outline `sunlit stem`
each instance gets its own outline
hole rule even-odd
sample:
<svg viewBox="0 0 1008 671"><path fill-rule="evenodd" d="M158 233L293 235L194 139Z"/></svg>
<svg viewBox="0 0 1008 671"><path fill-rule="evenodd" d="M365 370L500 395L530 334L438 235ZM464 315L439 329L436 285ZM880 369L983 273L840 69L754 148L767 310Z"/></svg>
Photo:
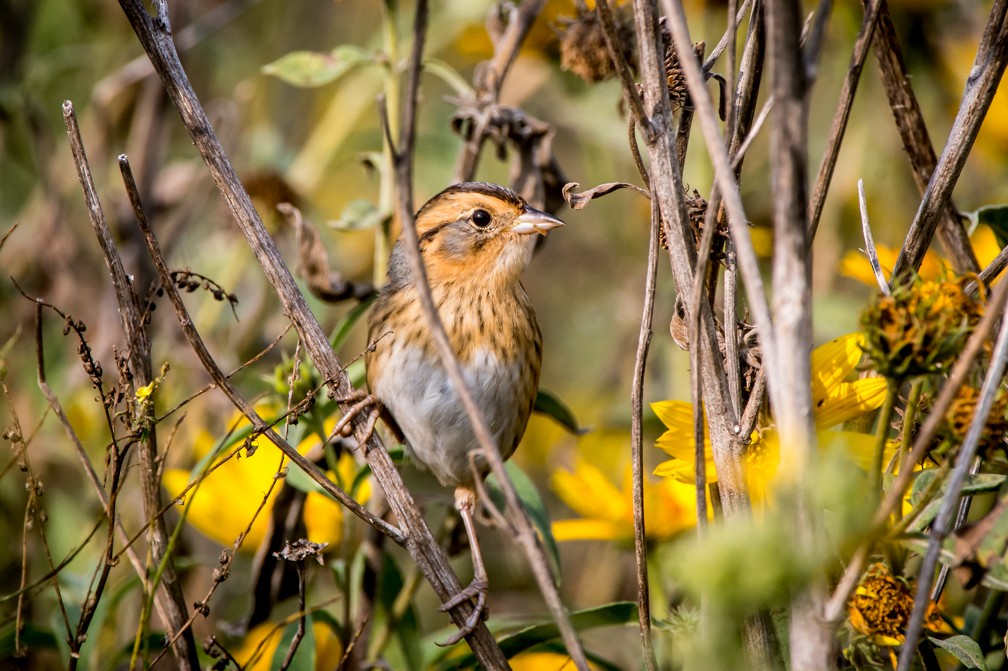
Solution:
<svg viewBox="0 0 1008 671"><path fill-rule="evenodd" d="M891 421L901 382L900 380L888 380L887 393L878 419L876 447L872 469L873 489L880 496L882 492L882 479L885 448L889 434Z"/></svg>
<svg viewBox="0 0 1008 671"><path fill-rule="evenodd" d="M920 407L920 400L924 384L924 377L919 377L912 382L905 409L902 423L901 442L897 469L898 473L904 468L914 468L913 464L904 463L912 448L914 435L914 426ZM897 507L895 513L898 519L902 511Z"/></svg>
<svg viewBox="0 0 1008 671"><path fill-rule="evenodd" d="M385 73L384 96L389 128L389 136L398 142L400 131L400 108L401 104L400 83L400 49L398 29L399 23L398 0L383 0L382 29L385 64ZM392 213L395 207L395 168L392 148L385 140L383 144L383 165L378 202L378 210L382 213ZM376 228L374 258L374 281L376 285L383 285L387 271L387 262L392 240L392 218L388 217Z"/></svg>

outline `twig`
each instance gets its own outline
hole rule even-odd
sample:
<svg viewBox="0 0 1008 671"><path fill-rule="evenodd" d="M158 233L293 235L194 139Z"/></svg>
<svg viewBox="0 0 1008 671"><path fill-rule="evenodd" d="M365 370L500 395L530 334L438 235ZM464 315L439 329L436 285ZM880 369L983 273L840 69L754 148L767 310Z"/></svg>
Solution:
<svg viewBox="0 0 1008 671"><path fill-rule="evenodd" d="M831 183L849 119L861 74L874 34L880 7L884 0L869 0L871 3L866 9L860 30L856 38L847 73L842 86L836 110L826 143L826 147L820 165L809 206L808 223L811 238L815 237L827 194Z"/></svg>
<svg viewBox="0 0 1008 671"><path fill-rule="evenodd" d="M626 60L624 46L620 43L620 39L612 12L607 0L596 0L596 10L609 53L611 59L621 82L624 95L633 111L632 117L645 134L653 133L645 108L629 65Z"/></svg>
<svg viewBox="0 0 1008 671"><path fill-rule="evenodd" d="M894 281L902 280L910 271L918 268L931 241L955 184L958 179L995 94L1008 61L1008 31L1004 27L1008 0L995 0L973 66L967 79L960 107L942 153L935 168L895 265L893 276Z"/></svg>
<svg viewBox="0 0 1008 671"><path fill-rule="evenodd" d="M644 475L643 456L643 397L644 377L652 334L659 244L660 213L657 203L652 202L651 207L647 273L645 281L643 312L635 359L631 395L631 448L634 530L634 542L637 584L638 616L644 663L648 671L655 671L657 664L652 640L647 556L643 484Z"/></svg>
<svg viewBox="0 0 1008 671"><path fill-rule="evenodd" d="M753 0L743 0L742 4L737 9L734 21L729 27L703 63L703 72L709 72L726 48L731 47L731 43L735 40L734 34L738 27L744 19L746 12L753 3ZM734 59L731 48L729 52L728 64L726 68L726 72L732 72L735 68ZM758 20L754 14L752 20ZM729 85L728 89L730 92L731 88Z"/></svg>
<svg viewBox="0 0 1008 671"><path fill-rule="evenodd" d="M104 216L91 174L72 103L66 100L63 104L63 113L72 151L94 231L102 249L116 295L122 329L129 350L129 364L133 379L127 381L129 393L133 393L136 387L148 385L153 379L150 343L144 324L140 302L126 273ZM168 534L163 519L152 519L161 506L160 483L157 479L157 451L156 434L152 424L150 430L145 431L138 445L144 513L152 522L149 528L150 556L155 564L164 561ZM167 617L168 632L177 631L185 620L185 600L173 563L169 557L164 573L162 587L154 597L164 602L160 608ZM178 665L188 668L199 668L195 638L189 633L181 639L173 652ZM154 417L149 403L140 421L149 423Z"/></svg>
<svg viewBox="0 0 1008 671"><path fill-rule="evenodd" d="M758 263L749 232L743 206L727 155L727 150L719 132L717 117L699 66L692 57L692 48L682 5L668 0L662 0L679 58L712 162L715 168L715 177L721 191L728 213L728 218L750 307L758 329L764 356L771 370L775 369L776 354L770 316ZM770 387L773 396L773 383Z"/></svg>
<svg viewBox="0 0 1008 671"><path fill-rule="evenodd" d="M427 1L420 0L417 4L413 53L411 57L401 129L401 145L392 149L398 190L396 209L402 225L402 234L419 300L442 363L471 424L483 457L498 480L515 527L517 540L524 550L543 596L560 630L565 645L578 669L587 671L588 664L576 632L570 622L556 586L545 554L504 466L503 460L462 372L460 364L445 331L432 297L425 267L421 256L412 205L412 178L417 98L427 17Z"/></svg>
<svg viewBox="0 0 1008 671"><path fill-rule="evenodd" d="M312 314L246 192L242 186L190 84L172 43L165 3L161 0L157 4L157 16L153 18L139 0L120 0L120 4L160 76L188 131L256 257L303 341L310 356L324 378L332 381L332 392L337 399L349 398L351 386L323 331ZM461 585L376 434L368 434L366 418L355 418L351 425L374 475L384 490L391 509L405 531L396 534L441 599L446 600L458 593ZM500 666L504 656L489 631L481 624L468 640L478 658L488 667ZM457 624L464 625L468 612L464 604L450 614ZM216 368L201 342L194 339L190 342L205 355L204 365ZM306 466L295 451L295 463ZM222 376L218 382L226 383Z"/></svg>
<svg viewBox="0 0 1008 671"><path fill-rule="evenodd" d="M116 516L109 497L102 484L80 439L70 423L61 403L46 380L42 353L38 353L37 383L47 402L74 448L86 477L91 484L102 506L104 513L108 518L113 519L129 560L144 590L148 590L147 571L143 561L132 546L129 535L118 516ZM164 616L160 610L162 602L158 599L155 603L159 610L159 615Z"/></svg>
<svg viewBox="0 0 1008 671"><path fill-rule="evenodd" d="M499 97L501 86L545 0L524 0L518 8L512 7L506 30L494 43L494 54L491 60L480 65L475 76L476 96L488 109L495 105ZM484 115L477 123L471 135L464 143L456 163L454 178L456 182L470 181L475 174L484 142L488 118ZM499 7L495 6L491 11L498 11Z"/></svg>
<svg viewBox="0 0 1008 671"><path fill-rule="evenodd" d="M938 515L932 525L928 548L919 569L914 605L908 625L899 658L898 671L908 671L913 661L924 620L930 601L931 586L942 543L952 530L952 524L960 504L960 494L973 463L995 396L999 390L1008 362L1008 323L1003 323L992 356L991 364L983 383L972 421L958 453L955 467L947 482Z"/></svg>
<svg viewBox="0 0 1008 671"><path fill-rule="evenodd" d="M773 97L769 97L764 104L744 139L741 143L731 162L731 166L733 170L737 170L741 164L749 147L758 135L773 108L774 101Z"/></svg>
<svg viewBox="0 0 1008 671"><path fill-rule="evenodd" d="M867 211L867 205L864 190L863 180L859 179L858 184L859 203L862 227L862 232L866 247L865 251L882 294L887 296L891 295L891 291L888 282L885 277L879 260L877 251L872 234Z"/></svg>
<svg viewBox="0 0 1008 671"><path fill-rule="evenodd" d="M937 160L921 108L912 88L912 78L906 67L886 0L879 0L879 11L873 46L890 109L894 119L919 192L923 196L934 172ZM960 272L976 272L979 267L958 211L950 196L945 208L938 231L939 238L954 267ZM866 6L868 0L862 0L862 5Z"/></svg>

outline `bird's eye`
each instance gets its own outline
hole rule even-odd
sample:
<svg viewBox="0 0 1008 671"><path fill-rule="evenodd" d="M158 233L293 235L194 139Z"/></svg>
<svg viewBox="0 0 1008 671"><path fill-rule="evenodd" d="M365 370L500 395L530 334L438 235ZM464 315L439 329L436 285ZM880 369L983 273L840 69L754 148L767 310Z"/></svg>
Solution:
<svg viewBox="0 0 1008 671"><path fill-rule="evenodd" d="M472 213L471 218L472 223L480 228L484 228L491 224L492 218L489 212L483 209L477 209Z"/></svg>

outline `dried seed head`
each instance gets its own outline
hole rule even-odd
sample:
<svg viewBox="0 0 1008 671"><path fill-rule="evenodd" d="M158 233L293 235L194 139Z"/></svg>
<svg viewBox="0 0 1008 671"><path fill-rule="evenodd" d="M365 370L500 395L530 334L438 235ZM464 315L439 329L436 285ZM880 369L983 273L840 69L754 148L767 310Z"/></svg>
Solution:
<svg viewBox="0 0 1008 671"><path fill-rule="evenodd" d="M881 296L862 313L861 324L866 336L864 346L870 366L886 377L897 379L943 371L958 357L983 313L983 303L965 293L965 287L972 278L964 277L939 281L925 281L917 277L913 281L895 285L891 296Z"/></svg>
<svg viewBox="0 0 1008 671"><path fill-rule="evenodd" d="M600 19L594 10L580 11L574 19L567 19L559 29L560 43L561 67L590 83L614 78L617 74L610 55ZM633 25L632 8L628 3L613 8L613 15L616 26L616 36L624 57L632 69L636 69L636 40Z"/></svg>
<svg viewBox="0 0 1008 671"><path fill-rule="evenodd" d="M965 384L960 389L946 414L943 436L946 445L958 448L972 424L980 394L979 389ZM997 391L983 431L980 438L979 453L989 457L995 452L1004 450L1005 445L1004 440L1008 432L1008 395L1002 386Z"/></svg>
<svg viewBox="0 0 1008 671"><path fill-rule="evenodd" d="M675 49L672 37L664 17L660 23L660 29L665 46L664 59L664 64L669 95L673 107L691 107L689 94L685 76ZM705 50L705 42L701 41L692 46L698 60L702 61Z"/></svg>

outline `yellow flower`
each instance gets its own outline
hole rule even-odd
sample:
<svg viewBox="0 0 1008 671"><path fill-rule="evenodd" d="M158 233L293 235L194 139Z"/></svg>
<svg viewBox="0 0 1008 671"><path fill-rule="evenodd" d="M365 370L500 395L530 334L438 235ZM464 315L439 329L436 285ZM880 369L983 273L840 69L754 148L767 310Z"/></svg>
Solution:
<svg viewBox="0 0 1008 671"><path fill-rule="evenodd" d="M867 256L861 250L850 250L841 258L840 269L841 274L873 287L878 286ZM979 225L970 237L971 243L981 268L986 267L1001 250L992 230L987 225ZM928 251L925 255L918 273L922 279L934 280L951 273L952 269L947 262L933 251ZM900 250L884 245L876 244L876 251L886 279L890 280Z"/></svg>
<svg viewBox="0 0 1008 671"><path fill-rule="evenodd" d="M568 654L552 652L524 652L510 659L509 663L513 671L575 671L576 666ZM589 663L589 669L595 669L596 665Z"/></svg>
<svg viewBox="0 0 1008 671"><path fill-rule="evenodd" d="M578 457L573 471L559 470L552 475L552 487L559 496L580 518L554 522L552 528L557 541L581 540L605 540L628 541L633 538L632 480L629 465L625 468L619 488L599 468ZM646 536L652 540L664 540L696 525L695 493L693 487L670 479L654 482L644 479L644 507Z"/></svg>
<svg viewBox="0 0 1008 671"><path fill-rule="evenodd" d="M843 336L815 349L811 356L811 388L819 448L826 451L842 449L861 467L867 469L872 463L875 447L875 437L866 434L828 429L881 406L886 394L887 381L879 377L869 377L848 381L861 358L862 335L856 333ZM674 458L656 467L655 474L687 483L694 483L695 442L693 432L691 403L679 401L660 401L650 406L668 429L657 440L655 445ZM780 450L776 433L771 428L753 432L743 460L743 469L753 500L763 500L768 485L778 471ZM707 463L707 480L714 483L717 478L710 445L707 441L705 451Z"/></svg>
<svg viewBox="0 0 1008 671"><path fill-rule="evenodd" d="M246 636L240 647L232 653L234 657L245 671L267 671L274 667L272 663L283 634L286 625L269 622L265 622L253 628ZM311 624L315 647L315 669L319 671L337 668L342 659L343 655L343 645L331 627L320 621L312 619Z"/></svg>
<svg viewBox="0 0 1008 671"><path fill-rule="evenodd" d="M162 484L172 497L182 496L189 506L187 521L205 536L223 545L231 546L248 525L278 473L283 473L289 462L265 437L253 442L259 449L251 456L245 456L244 450L221 463L226 456L214 460L220 465L183 496L183 490L200 475L184 469L166 469ZM309 540L334 546L341 540L343 531L343 507L325 494L308 492L303 513ZM266 505L253 522L241 547L243 551L254 552L266 538L272 504L282 484L278 482L270 494ZM346 488L352 483L358 468L351 455L344 451L337 465L338 473L328 472L329 477ZM195 439L193 450L196 461L204 459L217 444L216 438L204 429ZM298 451L304 454L319 446L319 438L314 434L297 445ZM231 421L235 434L252 428L247 420L238 415ZM370 485L366 481L355 495L360 501L366 501L370 494ZM269 409L257 408L262 416L270 416Z"/></svg>

